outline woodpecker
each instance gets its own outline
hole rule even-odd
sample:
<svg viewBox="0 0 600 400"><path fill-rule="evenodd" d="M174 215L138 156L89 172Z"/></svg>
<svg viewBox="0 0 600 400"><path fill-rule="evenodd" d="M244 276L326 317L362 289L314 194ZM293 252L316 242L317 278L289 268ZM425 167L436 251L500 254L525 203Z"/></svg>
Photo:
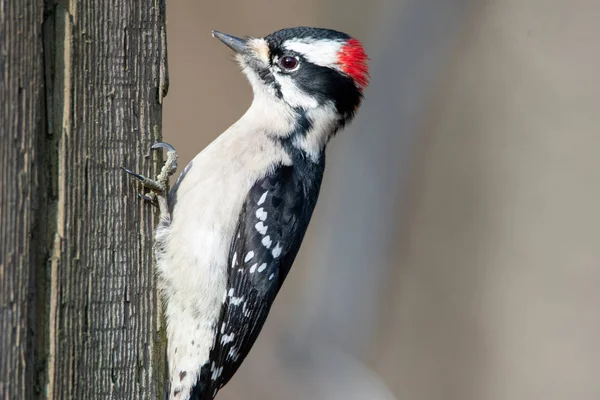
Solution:
<svg viewBox="0 0 600 400"><path fill-rule="evenodd" d="M155 234L155 249L160 287L165 303L168 345L167 354L171 386L168 398L180 400L211 400L234 374L252 347L268 315L270 308L288 273L299 249L317 201L325 165L325 149L330 139L353 118L363 98L363 91L369 84L368 59L361 43L347 34L329 29L298 27L280 30L261 38L240 38L214 31L213 35L235 52L235 56L253 89L253 101L245 114L192 160L169 191L168 178L176 171L177 153L167 143L156 143L152 149L167 148L167 159L157 179L153 180L125 169L151 191L144 197L159 204L160 218Z"/></svg>

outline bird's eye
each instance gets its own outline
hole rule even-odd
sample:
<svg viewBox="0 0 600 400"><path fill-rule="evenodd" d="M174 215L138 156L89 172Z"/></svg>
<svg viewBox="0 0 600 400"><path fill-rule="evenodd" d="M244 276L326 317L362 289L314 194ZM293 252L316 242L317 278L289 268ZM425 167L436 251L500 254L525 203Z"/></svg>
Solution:
<svg viewBox="0 0 600 400"><path fill-rule="evenodd" d="M296 57L290 56L284 56L280 58L279 63L281 67L288 70L292 70L297 67L298 63L298 59Z"/></svg>

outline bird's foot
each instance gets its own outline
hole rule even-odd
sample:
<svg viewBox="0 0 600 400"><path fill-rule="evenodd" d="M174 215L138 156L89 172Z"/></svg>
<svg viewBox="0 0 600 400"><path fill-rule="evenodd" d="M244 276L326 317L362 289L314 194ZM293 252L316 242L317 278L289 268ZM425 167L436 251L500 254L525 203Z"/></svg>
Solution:
<svg viewBox="0 0 600 400"><path fill-rule="evenodd" d="M140 181L144 187L150 190L150 192L146 194L140 192L139 197L154 204L158 205L162 217L169 218L169 213L167 200L169 185L169 177L175 173L177 169L177 154L175 150L170 144L162 142L158 142L151 147L152 150L156 150L160 148L167 148L167 158L160 172L155 180L143 176L123 167L121 167L125 172Z"/></svg>

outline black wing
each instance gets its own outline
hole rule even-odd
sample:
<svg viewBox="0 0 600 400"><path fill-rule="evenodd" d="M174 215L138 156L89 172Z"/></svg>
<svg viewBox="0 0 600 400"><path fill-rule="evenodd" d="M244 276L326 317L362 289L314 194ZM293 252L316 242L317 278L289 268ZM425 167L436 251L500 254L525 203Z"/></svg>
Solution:
<svg viewBox="0 0 600 400"><path fill-rule="evenodd" d="M213 346L210 353L210 362L202 367L200 379L192 391L192 399L212 399L218 390L228 382L249 352L262 328L274 299L290 269L299 249L316 203L323 174L324 157L321 162L314 164L308 161L290 166L280 166L253 186L242 209L229 256L227 297L222 308Z"/></svg>

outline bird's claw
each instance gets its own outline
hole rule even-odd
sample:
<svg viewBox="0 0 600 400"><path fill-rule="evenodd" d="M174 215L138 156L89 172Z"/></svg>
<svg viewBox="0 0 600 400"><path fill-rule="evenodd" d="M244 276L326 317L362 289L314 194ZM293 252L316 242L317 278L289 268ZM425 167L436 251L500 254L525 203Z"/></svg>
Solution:
<svg viewBox="0 0 600 400"><path fill-rule="evenodd" d="M160 174L166 173L170 176L176 172L177 168L177 154L175 148L171 145L165 142L158 142L151 146L151 150L157 150L161 148L167 149L167 159Z"/></svg>
<svg viewBox="0 0 600 400"><path fill-rule="evenodd" d="M173 152L175 152L175 150L173 146L165 142L158 142L151 146L151 149L155 149L164 148L168 149L168 151Z"/></svg>
<svg viewBox="0 0 600 400"><path fill-rule="evenodd" d="M143 181L145 178L142 176L126 168L121 166L120 168L126 172L127 174L131 175L137 179L141 181Z"/></svg>
<svg viewBox="0 0 600 400"><path fill-rule="evenodd" d="M134 172L126 168L121 167L121 169L141 182L144 187L149 189L154 192L161 194L164 194L166 190L166 186L161 182L150 179Z"/></svg>
<svg viewBox="0 0 600 400"><path fill-rule="evenodd" d="M138 198L140 198L140 199L151 203L156 204L157 202L156 194L154 192L151 192L147 193L138 193Z"/></svg>
<svg viewBox="0 0 600 400"><path fill-rule="evenodd" d="M158 204L162 214L168 215L167 199L167 195L169 184L169 177L175 173L177 169L177 153L173 146L164 142L158 142L151 146L152 151L162 148L167 149L167 158L158 176L153 180L132 171L121 166L121 169L141 182L144 187L150 190L150 192L146 194L138 193L138 197L154 204Z"/></svg>

